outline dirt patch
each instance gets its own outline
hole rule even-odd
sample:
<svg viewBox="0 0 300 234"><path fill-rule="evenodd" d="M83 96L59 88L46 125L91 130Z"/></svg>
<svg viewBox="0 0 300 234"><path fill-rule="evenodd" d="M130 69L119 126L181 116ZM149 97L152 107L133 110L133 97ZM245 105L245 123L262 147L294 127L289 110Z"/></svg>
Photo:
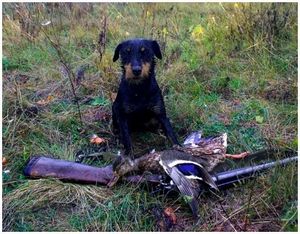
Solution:
<svg viewBox="0 0 300 234"><path fill-rule="evenodd" d="M93 107L84 111L82 115L83 121L88 123L102 121L109 121L111 118L111 113L106 109L99 107Z"/></svg>
<svg viewBox="0 0 300 234"><path fill-rule="evenodd" d="M291 104L295 104L297 101L297 85L295 84L290 80L286 81L288 82L283 81L274 83L269 82L269 83L268 87L264 90L263 96L266 100L276 102L281 102Z"/></svg>

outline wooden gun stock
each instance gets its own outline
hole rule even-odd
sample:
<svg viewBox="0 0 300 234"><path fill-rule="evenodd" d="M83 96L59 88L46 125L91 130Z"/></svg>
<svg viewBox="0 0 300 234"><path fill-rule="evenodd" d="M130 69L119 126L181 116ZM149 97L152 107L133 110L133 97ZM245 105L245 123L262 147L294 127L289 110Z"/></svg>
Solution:
<svg viewBox="0 0 300 234"><path fill-rule="evenodd" d="M50 177L68 181L72 181L80 183L95 184L107 185L113 176L112 165L100 168L82 164L69 161L51 158L43 156L32 156L27 165L24 169L24 175L31 178L45 178Z"/></svg>

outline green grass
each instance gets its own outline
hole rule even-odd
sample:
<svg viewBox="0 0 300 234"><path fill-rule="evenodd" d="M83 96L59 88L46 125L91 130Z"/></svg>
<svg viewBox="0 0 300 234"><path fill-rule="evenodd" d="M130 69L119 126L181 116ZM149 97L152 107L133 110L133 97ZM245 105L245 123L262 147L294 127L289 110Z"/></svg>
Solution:
<svg viewBox="0 0 300 234"><path fill-rule="evenodd" d="M148 194L143 191L137 191L133 194L124 186L123 189L115 192L116 196L115 194L109 201L105 203L100 207L96 207L88 212L88 214L75 214L71 216L69 220L71 224L76 230L95 231L120 231L125 229L129 231L135 231L139 230L152 231L153 229L154 220L148 209L151 207L151 199ZM103 227L104 229L100 228Z"/></svg>
<svg viewBox="0 0 300 234"><path fill-rule="evenodd" d="M162 47L163 59L157 61L157 79L163 94L168 115L180 142L192 131L201 130L205 136L217 135L224 132L228 133L228 153L238 153L247 150L253 152L269 147L291 148L297 150L298 146L297 73L297 3L124 3L72 4L72 8L62 3L51 11L50 6L27 3L18 9L18 17L26 23L22 26L12 13L17 11L12 3L3 3L3 97L2 114L3 156L9 162L2 168L11 172L2 174L3 188L3 231L158 231L162 229L153 211L173 207L179 223L170 230L180 231L298 231L297 191L297 165L274 170L255 180L235 187L216 196L205 196L201 198L200 212L202 219L197 226L193 221L189 209L179 197L153 196L144 188L121 183L112 189L102 187L63 183L55 180L29 180L23 176L22 170L30 156L38 154L50 154L65 160L74 160L74 154L79 150L94 149L89 142L90 135L96 134L106 139L109 151L113 153L100 161L86 160L85 163L100 166L110 164L122 146L117 143L110 129L112 99L118 87L120 70L118 62L111 62L115 47L120 41L134 37L143 37L156 39ZM81 123L69 80L57 54L46 35L60 48L66 61L75 75L79 67L88 65L84 79L76 89L82 116ZM154 148L160 150L170 147L170 143L164 138L151 133L133 134L133 141L137 153L142 154ZM105 51L101 61L98 51L98 36L103 27L104 15L107 19ZM38 114L30 117L26 110L38 105ZM41 22L51 19L51 25L42 27ZM276 22L267 15L277 14ZM223 221L227 216L232 217L227 221ZM230 161L234 168L238 164Z"/></svg>

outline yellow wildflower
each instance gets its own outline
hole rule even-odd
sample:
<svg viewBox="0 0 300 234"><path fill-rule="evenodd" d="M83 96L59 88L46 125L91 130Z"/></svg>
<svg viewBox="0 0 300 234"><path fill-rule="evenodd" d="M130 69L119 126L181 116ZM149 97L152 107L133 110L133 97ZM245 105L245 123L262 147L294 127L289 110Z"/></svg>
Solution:
<svg viewBox="0 0 300 234"><path fill-rule="evenodd" d="M192 38L196 41L200 41L202 38L204 34L204 29L201 25L197 25L193 30L191 34Z"/></svg>
<svg viewBox="0 0 300 234"><path fill-rule="evenodd" d="M150 11L147 10L146 13L146 17L150 17L152 15Z"/></svg>
<svg viewBox="0 0 300 234"><path fill-rule="evenodd" d="M211 18L214 24L215 23L216 23L215 17L213 15Z"/></svg>
<svg viewBox="0 0 300 234"><path fill-rule="evenodd" d="M165 38L168 33L167 28L165 26L162 31L162 34L164 38Z"/></svg>

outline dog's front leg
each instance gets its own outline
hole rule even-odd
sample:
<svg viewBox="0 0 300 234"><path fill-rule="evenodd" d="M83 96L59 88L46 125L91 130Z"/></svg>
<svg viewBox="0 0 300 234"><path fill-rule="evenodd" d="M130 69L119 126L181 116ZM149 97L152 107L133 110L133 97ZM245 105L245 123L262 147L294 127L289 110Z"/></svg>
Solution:
<svg viewBox="0 0 300 234"><path fill-rule="evenodd" d="M125 149L125 155L133 156L132 155L132 145L130 137L130 133L128 125L128 121L127 120L124 116L120 116L118 121L119 123L120 133L121 139Z"/></svg>
<svg viewBox="0 0 300 234"><path fill-rule="evenodd" d="M113 127L118 130L118 133L121 141L124 146L125 150L125 155L131 155L132 151L132 146L130 137L130 133L129 129L128 122L126 114L122 111L121 112L120 104L120 100L119 102L117 98L112 107Z"/></svg>
<svg viewBox="0 0 300 234"><path fill-rule="evenodd" d="M160 115L159 114L158 119L162 125L163 130L166 136L170 139L174 146L175 145L180 145L176 137L172 127L169 120L166 115Z"/></svg>

